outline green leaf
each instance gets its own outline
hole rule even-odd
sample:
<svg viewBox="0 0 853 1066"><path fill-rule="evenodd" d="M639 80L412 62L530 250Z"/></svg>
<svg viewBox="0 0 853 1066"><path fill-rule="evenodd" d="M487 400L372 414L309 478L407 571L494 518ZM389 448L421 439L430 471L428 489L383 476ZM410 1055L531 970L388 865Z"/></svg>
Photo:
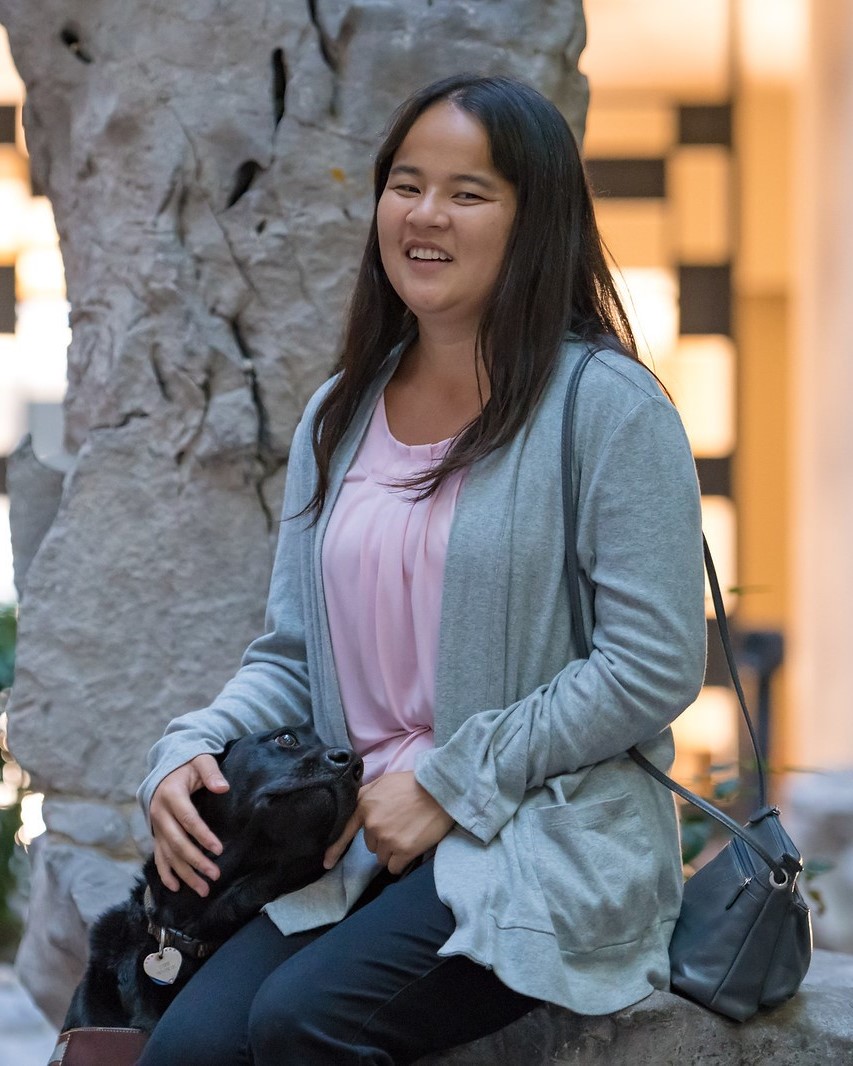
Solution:
<svg viewBox="0 0 853 1066"><path fill-rule="evenodd" d="M825 914L826 910L826 904L821 892L813 887L807 887L804 894L811 900L814 905L815 912L817 916L821 916Z"/></svg>
<svg viewBox="0 0 853 1066"><path fill-rule="evenodd" d="M805 861L803 873L805 879L810 880L835 868L835 863L831 860L820 858L810 858Z"/></svg>
<svg viewBox="0 0 853 1066"><path fill-rule="evenodd" d="M731 800L736 796L741 786L741 782L739 778L735 777L720 781L715 783L713 789L713 795L715 799L722 801Z"/></svg>
<svg viewBox="0 0 853 1066"><path fill-rule="evenodd" d="M704 849L711 837L712 827L709 820L704 818L682 820L681 831L681 851L683 864L689 864Z"/></svg>
<svg viewBox="0 0 853 1066"><path fill-rule="evenodd" d="M15 649L17 630L17 609L15 605L0 605L0 691L11 686L14 674Z"/></svg>
<svg viewBox="0 0 853 1066"><path fill-rule="evenodd" d="M11 901L17 886L17 877L14 860L15 854L15 836L20 825L20 803L7 808L0 808L0 950L13 947L20 934L20 920L17 914L12 910Z"/></svg>

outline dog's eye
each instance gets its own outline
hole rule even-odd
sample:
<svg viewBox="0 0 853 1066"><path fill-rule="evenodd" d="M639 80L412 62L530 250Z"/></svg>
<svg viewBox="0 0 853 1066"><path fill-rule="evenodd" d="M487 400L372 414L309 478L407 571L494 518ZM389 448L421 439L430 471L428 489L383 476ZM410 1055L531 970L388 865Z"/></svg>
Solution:
<svg viewBox="0 0 853 1066"><path fill-rule="evenodd" d="M283 733L275 739L275 743L280 746L287 749L293 749L299 746L299 742L296 736L291 733Z"/></svg>

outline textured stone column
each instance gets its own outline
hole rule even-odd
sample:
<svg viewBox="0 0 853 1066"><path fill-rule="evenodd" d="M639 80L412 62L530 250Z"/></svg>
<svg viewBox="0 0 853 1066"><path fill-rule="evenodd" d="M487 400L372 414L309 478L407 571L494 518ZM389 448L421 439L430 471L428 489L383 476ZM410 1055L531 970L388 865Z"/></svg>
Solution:
<svg viewBox="0 0 853 1066"><path fill-rule="evenodd" d="M206 703L236 666L244 644L260 629L289 442L303 403L332 367L344 305L371 211L370 154L392 107L416 85L462 69L522 75L557 101L579 131L586 110L585 80L576 69L585 34L580 0L435 0L390 2L159 0L0 0L0 14L28 92L25 121L34 179L54 202L73 317L65 425L73 458L57 513L28 568L23 589L17 677L9 713L12 750L46 794L47 833L36 850L33 903L18 968L41 1007L59 1021L84 958L84 927L96 911L124 893L133 864L149 845L132 800L148 748L170 717ZM15 490L12 510L25 517L29 504L24 484Z"/></svg>

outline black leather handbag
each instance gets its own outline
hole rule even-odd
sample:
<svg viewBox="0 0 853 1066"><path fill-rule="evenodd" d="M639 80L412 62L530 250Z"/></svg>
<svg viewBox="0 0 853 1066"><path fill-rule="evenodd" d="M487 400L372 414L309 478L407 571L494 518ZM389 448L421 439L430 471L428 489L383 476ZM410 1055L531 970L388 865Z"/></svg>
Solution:
<svg viewBox="0 0 853 1066"><path fill-rule="evenodd" d="M760 806L743 827L722 811L662 773L633 746L626 753L656 780L721 823L734 837L721 851L685 883L681 910L670 945L671 988L717 1013L742 1022L760 1010L780 1005L795 995L808 969L812 953L811 915L796 883L803 868L802 857L781 824L779 808L767 805L765 774L734 657L721 592L708 545L704 542L705 562L723 646L732 679L755 752ZM590 350L578 361L570 376L563 415L562 484L566 554L574 641L581 655L588 658L590 650L582 625L571 454L573 414L581 373L595 352Z"/></svg>

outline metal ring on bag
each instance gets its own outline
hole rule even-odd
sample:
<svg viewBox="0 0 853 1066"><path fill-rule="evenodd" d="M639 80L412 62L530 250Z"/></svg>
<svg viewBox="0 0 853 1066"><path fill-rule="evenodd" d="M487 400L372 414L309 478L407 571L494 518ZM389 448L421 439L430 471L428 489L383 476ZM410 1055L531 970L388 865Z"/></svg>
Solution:
<svg viewBox="0 0 853 1066"><path fill-rule="evenodd" d="M777 881L776 878L775 871L771 869L769 873L769 881L771 888L778 889L783 889L789 884L789 876L787 872L783 870L783 881Z"/></svg>

